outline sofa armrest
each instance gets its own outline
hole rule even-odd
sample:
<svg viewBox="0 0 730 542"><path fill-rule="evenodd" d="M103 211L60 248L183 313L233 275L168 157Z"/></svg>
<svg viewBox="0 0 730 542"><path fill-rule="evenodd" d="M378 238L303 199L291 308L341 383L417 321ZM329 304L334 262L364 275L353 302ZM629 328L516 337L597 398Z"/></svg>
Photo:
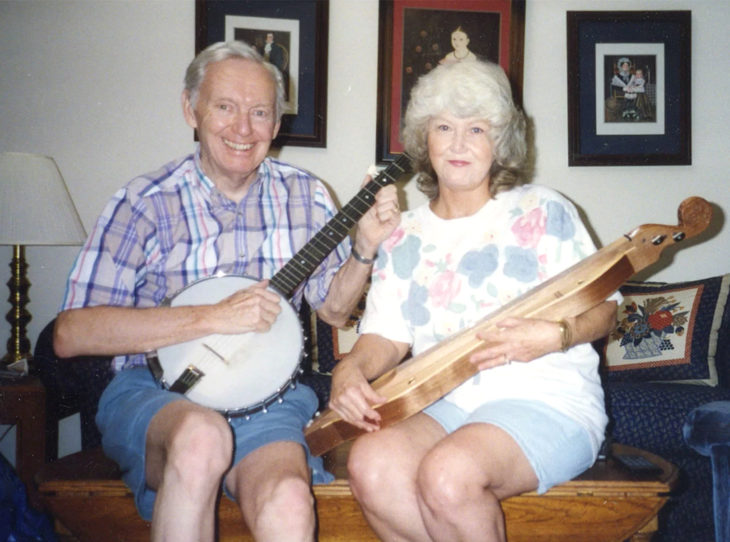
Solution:
<svg viewBox="0 0 730 542"><path fill-rule="evenodd" d="M51 320L42 331L37 340L30 372L40 378L46 390L46 461L55 461L58 457L58 424L60 420L76 413L80 413L82 450L100 446L101 438L94 420L100 395L113 376L111 358L104 356L96 357L92 356L69 358L58 358L53 349L53 328L56 320Z"/></svg>

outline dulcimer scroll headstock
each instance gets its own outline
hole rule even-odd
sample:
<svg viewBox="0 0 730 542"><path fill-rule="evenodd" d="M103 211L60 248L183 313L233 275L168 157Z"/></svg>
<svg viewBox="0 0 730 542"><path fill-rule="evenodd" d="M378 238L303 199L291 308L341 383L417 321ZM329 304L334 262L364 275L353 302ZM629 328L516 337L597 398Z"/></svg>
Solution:
<svg viewBox="0 0 730 542"><path fill-rule="evenodd" d="M626 255L635 273L657 261L662 251L667 247L697 235L702 232L709 226L712 216L712 206L702 197L693 196L682 201L678 209L678 225L674 226L654 224L647 224L639 226L625 237L635 246L635 250L627 251Z"/></svg>

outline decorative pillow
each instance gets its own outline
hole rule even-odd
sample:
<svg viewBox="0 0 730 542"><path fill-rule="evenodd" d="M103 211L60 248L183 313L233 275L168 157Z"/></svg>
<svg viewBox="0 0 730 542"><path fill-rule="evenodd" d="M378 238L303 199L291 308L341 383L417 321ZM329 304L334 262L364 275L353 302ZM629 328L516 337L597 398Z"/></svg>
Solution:
<svg viewBox="0 0 730 542"><path fill-rule="evenodd" d="M608 338L603 348L604 370L609 381L668 381L716 386L718 382L715 360L718 334L730 287L730 274L701 280L677 283L626 282L621 288L624 300L618 311L618 321L615 329Z"/></svg>

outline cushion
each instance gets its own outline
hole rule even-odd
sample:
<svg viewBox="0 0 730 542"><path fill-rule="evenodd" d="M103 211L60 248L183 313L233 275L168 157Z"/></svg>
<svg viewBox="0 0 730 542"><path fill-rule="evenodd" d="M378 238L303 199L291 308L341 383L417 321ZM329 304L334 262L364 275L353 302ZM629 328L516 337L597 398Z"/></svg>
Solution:
<svg viewBox="0 0 730 542"><path fill-rule="evenodd" d="M718 380L715 359L719 331L730 288L730 274L705 279L678 283L626 282L620 289L625 299L618 309L618 319L616 327L603 346L603 368L608 381L667 381L717 386Z"/></svg>

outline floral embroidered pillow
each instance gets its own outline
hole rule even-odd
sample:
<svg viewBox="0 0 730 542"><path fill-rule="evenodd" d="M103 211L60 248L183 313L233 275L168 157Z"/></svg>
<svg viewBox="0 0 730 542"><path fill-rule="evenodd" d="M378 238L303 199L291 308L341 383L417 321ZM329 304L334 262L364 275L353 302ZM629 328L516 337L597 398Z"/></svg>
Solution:
<svg viewBox="0 0 730 542"><path fill-rule="evenodd" d="M616 326L603 346L604 373L609 381L673 381L714 386L718 384L715 356L717 345L717 338L730 287L730 274L702 280L678 283L628 282L620 289L625 299L618 309Z"/></svg>

